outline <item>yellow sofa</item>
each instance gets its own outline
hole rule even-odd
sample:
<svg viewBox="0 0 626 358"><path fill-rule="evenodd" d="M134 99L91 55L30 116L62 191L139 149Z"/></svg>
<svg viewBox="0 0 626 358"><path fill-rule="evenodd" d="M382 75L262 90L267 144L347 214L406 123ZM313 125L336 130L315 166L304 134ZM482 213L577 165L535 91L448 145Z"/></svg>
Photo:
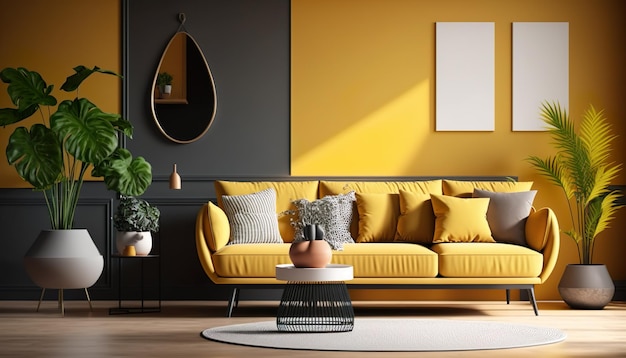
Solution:
<svg viewBox="0 0 626 358"><path fill-rule="evenodd" d="M354 191L356 195L350 229L354 243L344 243L341 251L333 251L332 263L353 265L355 278L347 283L349 289L368 288L474 288L505 289L508 304L510 289L526 290L535 313L538 314L534 293L534 286L545 282L554 269L559 249L559 226L551 208L532 209L523 222L524 245L501 242L479 242L471 232L469 242L433 242L432 236L441 238L442 232L450 229L436 211L441 211L441 201L451 200L464 206L477 189L495 193L529 192L533 183L507 180L503 176L502 180L460 180L450 179L382 181L301 180L248 182L244 181L215 181L217 205L210 201L199 210L196 222L196 246L202 267L212 282L233 288L228 307L228 317L237 303L239 288L280 287L284 282L275 279L275 265L290 263L288 251L294 237L293 216L284 214L294 210L294 200L305 199L312 202L317 199ZM277 244L259 243L229 244L231 230L229 221L224 209L223 196L237 196L259 192L272 187L276 194L276 218L282 242ZM484 218L484 211L477 218L467 219L472 213L465 212L461 217L462 225L470 227ZM410 205L416 199L421 212L416 213ZM409 233L421 221L421 232ZM424 236L431 242L423 242Z"/></svg>

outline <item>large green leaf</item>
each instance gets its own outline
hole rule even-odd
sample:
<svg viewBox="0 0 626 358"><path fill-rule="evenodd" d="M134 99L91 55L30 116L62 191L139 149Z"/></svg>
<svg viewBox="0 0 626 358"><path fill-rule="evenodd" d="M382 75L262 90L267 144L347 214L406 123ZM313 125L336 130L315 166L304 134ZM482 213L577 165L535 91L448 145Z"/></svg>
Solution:
<svg viewBox="0 0 626 358"><path fill-rule="evenodd" d="M0 126L4 126L19 122L24 119L29 117L37 111L39 105L34 105L23 110L11 108L4 108L0 109Z"/></svg>
<svg viewBox="0 0 626 358"><path fill-rule="evenodd" d="M109 70L105 70L100 68L96 66L92 69L90 69L81 65L74 68L74 70L76 73L68 77L60 89L69 92L76 90L84 80L92 74L97 72L105 74L115 75L121 78L121 76L114 72Z"/></svg>
<svg viewBox="0 0 626 358"><path fill-rule="evenodd" d="M16 105L21 113L34 106L39 105L53 106L57 104L56 98L50 95L54 85L48 86L39 73L25 69L26 68L6 68L0 71L0 79L5 83L9 84L7 91L14 105Z"/></svg>
<svg viewBox="0 0 626 358"><path fill-rule="evenodd" d="M36 124L31 127L30 133L25 127L18 127L9 138L9 142L6 149L6 153L9 164L14 165L19 175L37 189L46 189L60 180L63 170L63 160L60 143L56 135L53 131L41 124Z"/></svg>
<svg viewBox="0 0 626 358"><path fill-rule="evenodd" d="M72 101L67 100L62 102L59 106L57 111L51 117L51 128L58 134L60 139L64 141L64 147L66 151L77 159L85 163L96 164L100 162L112 154L117 147L118 143L117 133L111 122L119 116L114 114L104 113L88 100L84 98L80 98Z"/></svg>
<svg viewBox="0 0 626 358"><path fill-rule="evenodd" d="M129 196L140 196L145 192L152 182L152 176L151 165L142 157L133 158L131 153L127 150L119 147L112 155L94 167L92 175L98 177L104 177L104 181L108 189L116 191L122 195Z"/></svg>

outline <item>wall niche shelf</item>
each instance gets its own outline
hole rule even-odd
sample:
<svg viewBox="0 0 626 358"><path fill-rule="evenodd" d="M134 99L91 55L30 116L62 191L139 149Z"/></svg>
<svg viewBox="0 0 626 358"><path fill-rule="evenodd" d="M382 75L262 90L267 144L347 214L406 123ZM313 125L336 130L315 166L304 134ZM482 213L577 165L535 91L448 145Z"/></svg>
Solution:
<svg viewBox="0 0 626 358"><path fill-rule="evenodd" d="M168 99L155 98L154 101L155 104L188 104L188 103L187 99L183 98L166 98Z"/></svg>

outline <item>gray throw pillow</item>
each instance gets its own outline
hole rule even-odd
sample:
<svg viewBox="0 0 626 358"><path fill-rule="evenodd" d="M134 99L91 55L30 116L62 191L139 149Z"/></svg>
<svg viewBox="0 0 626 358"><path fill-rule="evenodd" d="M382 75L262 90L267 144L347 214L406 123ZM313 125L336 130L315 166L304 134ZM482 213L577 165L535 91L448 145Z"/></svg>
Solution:
<svg viewBox="0 0 626 358"><path fill-rule="evenodd" d="M492 231L492 235L496 242L501 242L510 243L527 246L525 235L525 229L526 221L530 213L537 190L517 192L495 192L478 189L474 189L473 197L480 198L489 198L490 200L487 212L487 220Z"/></svg>
<svg viewBox="0 0 626 358"><path fill-rule="evenodd" d="M243 195L223 195L222 199L224 210L229 221L231 235L228 244L259 243L283 243L279 230L276 209L276 193L273 187L256 193Z"/></svg>
<svg viewBox="0 0 626 358"><path fill-rule="evenodd" d="M293 202L296 208L297 219L295 222L295 232L294 241L300 241L304 240L302 228L303 224L316 224L321 226L324 231L324 238L330 245L333 250L343 250L343 243L355 243L350 231L353 209L353 204L356 200L354 190L346 194L330 195L312 202L305 199L300 199Z"/></svg>

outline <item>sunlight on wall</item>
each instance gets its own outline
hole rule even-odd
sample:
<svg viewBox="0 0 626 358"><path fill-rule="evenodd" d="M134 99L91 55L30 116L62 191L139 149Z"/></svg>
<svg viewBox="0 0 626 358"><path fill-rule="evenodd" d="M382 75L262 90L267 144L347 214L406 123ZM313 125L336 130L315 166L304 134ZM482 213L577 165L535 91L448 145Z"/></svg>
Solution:
<svg viewBox="0 0 626 358"><path fill-rule="evenodd" d="M604 110L619 137L612 155L614 161L625 163L626 153L623 149L626 130L626 109L623 105L623 84L626 79L626 51L623 45L626 26L623 1L601 0L593 2L559 0L539 1L517 0L506 1L482 0L463 1L453 0L341 0L291 0L291 175L323 176L327 175L364 176L514 175L523 181L533 181L538 193L534 203L537 208L546 206L554 209L563 229L571 226L562 193L536 172L526 160L529 155L546 156L554 152L546 132L512 132L512 117L512 22L569 22L570 94L570 114L577 120L589 103ZM446 21L487 21L495 23L495 130L482 132L435 132L435 23ZM614 280L626 280L626 263L619 254L626 249L622 233L626 230L626 208L597 242L596 261L606 264ZM538 299L559 299L557 285L565 265L577 262L575 244L563 234L557 267L547 282L536 289ZM446 297L490 299L500 293L456 293ZM624 184L626 176L625 169L614 184ZM408 293L407 298L428 296ZM362 297L375 297L365 292Z"/></svg>
<svg viewBox="0 0 626 358"><path fill-rule="evenodd" d="M429 81L424 81L403 94L349 126L342 129L326 140L318 142L315 146L292 161L292 172L302 175L316 175L323 172L329 175L385 175L392 173L407 174L406 169L414 166L410 156L397 155L397 153L410 153L419 152L425 137L430 132L429 107ZM330 162L325 158L336 158ZM298 148L298 141L293 146ZM362 145L365 139L367 145Z"/></svg>

